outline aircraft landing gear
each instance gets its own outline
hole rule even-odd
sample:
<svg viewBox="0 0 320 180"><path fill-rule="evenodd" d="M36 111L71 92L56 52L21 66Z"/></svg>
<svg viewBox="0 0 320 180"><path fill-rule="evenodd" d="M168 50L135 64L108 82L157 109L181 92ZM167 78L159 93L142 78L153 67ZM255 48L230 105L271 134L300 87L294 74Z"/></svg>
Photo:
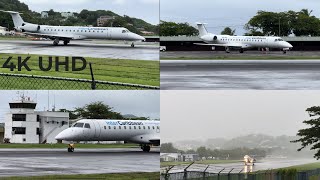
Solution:
<svg viewBox="0 0 320 180"><path fill-rule="evenodd" d="M142 148L143 152L150 152L151 146L149 145L141 145L141 150Z"/></svg>
<svg viewBox="0 0 320 180"><path fill-rule="evenodd" d="M65 40L64 43L65 46L69 44L67 43L70 43L70 40Z"/></svg>
<svg viewBox="0 0 320 180"><path fill-rule="evenodd" d="M283 54L286 54L288 52L285 50L283 50Z"/></svg>
<svg viewBox="0 0 320 180"><path fill-rule="evenodd" d="M225 48L226 53L230 53L230 48L228 47Z"/></svg>
<svg viewBox="0 0 320 180"><path fill-rule="evenodd" d="M239 51L240 53L244 53L244 49L242 47Z"/></svg>
<svg viewBox="0 0 320 180"><path fill-rule="evenodd" d="M135 46L135 45L132 41L131 47L134 48Z"/></svg>
<svg viewBox="0 0 320 180"><path fill-rule="evenodd" d="M69 144L68 147L67 151L68 149L68 152L74 152L74 144Z"/></svg>
<svg viewBox="0 0 320 180"><path fill-rule="evenodd" d="M56 46L59 44L59 39L55 39L53 42L53 45Z"/></svg>

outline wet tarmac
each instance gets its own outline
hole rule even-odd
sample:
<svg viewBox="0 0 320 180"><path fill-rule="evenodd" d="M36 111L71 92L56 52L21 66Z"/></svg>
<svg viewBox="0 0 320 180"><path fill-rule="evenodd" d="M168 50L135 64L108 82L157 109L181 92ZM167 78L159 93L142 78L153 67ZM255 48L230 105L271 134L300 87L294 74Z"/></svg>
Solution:
<svg viewBox="0 0 320 180"><path fill-rule="evenodd" d="M160 52L160 58L165 59L173 59L178 58L191 59L195 58L198 59L212 59L210 58L224 59L233 58L231 59L247 57L251 59L255 57L260 57L259 59L263 57L268 58L272 58L276 57L282 59L288 57L301 57L303 60L303 57L320 57L320 51L290 51L285 54L284 55L282 51L273 51L265 52L259 51L252 50L248 51L243 52L245 53L240 53L237 51L232 51L229 53L224 52L226 51L172 51Z"/></svg>
<svg viewBox="0 0 320 180"><path fill-rule="evenodd" d="M265 159L259 161L253 166L245 166L243 162L234 163L218 164L207 165L195 164L189 167L187 171L198 171L203 172L207 168L206 172L217 173L219 172L224 173L240 173L253 172L262 170L266 170L283 168L300 165L319 162L313 159L294 159L296 160L290 159ZM173 168L170 172L172 173L177 172L181 172L181 168L182 170L187 166L183 165L185 166L178 166Z"/></svg>
<svg viewBox="0 0 320 180"><path fill-rule="evenodd" d="M74 153L70 153L66 152L66 149L0 149L0 177L19 176L51 175L66 174L85 174L114 173L137 172L158 172L160 164L159 161L159 148L154 148L148 153L143 152L138 148L119 148L115 149L76 149Z"/></svg>
<svg viewBox="0 0 320 180"><path fill-rule="evenodd" d="M0 53L30 54L44 55L63 56L80 56L84 57L107 58L122 59L145 60L159 60L159 46L153 44L149 45L146 43L137 43L135 48L131 48L130 44L120 43L112 43L105 44L104 41L72 41L68 46L64 46L60 41L60 46L53 46L51 41L27 41L19 40L21 41L13 40L0 40Z"/></svg>
<svg viewBox="0 0 320 180"><path fill-rule="evenodd" d="M160 64L161 70L161 89L167 90L170 89L181 90L204 89L243 90L251 89L262 90L320 90L320 60L162 60Z"/></svg>

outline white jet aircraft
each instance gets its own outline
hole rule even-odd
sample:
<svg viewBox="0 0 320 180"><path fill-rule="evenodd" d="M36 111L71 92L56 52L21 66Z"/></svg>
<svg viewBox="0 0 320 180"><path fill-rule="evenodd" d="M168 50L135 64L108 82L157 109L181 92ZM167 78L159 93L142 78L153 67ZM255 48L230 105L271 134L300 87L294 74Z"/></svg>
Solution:
<svg viewBox="0 0 320 180"><path fill-rule="evenodd" d="M122 27L90 27L68 26L57 26L41 25L29 23L24 21L21 17L19 12L10 11L6 11L0 10L1 12L5 12L9 13L12 17L14 24L16 30L24 33L25 34L37 37L50 38L48 39L54 40L53 44L58 45L60 41L63 41L65 46L69 44L70 40L96 39L119 40L132 41L131 47L134 47L134 41L145 41L145 38L137 34L131 32L127 29Z"/></svg>
<svg viewBox="0 0 320 180"><path fill-rule="evenodd" d="M244 162L246 166L249 165L250 166L254 166L255 162L256 164L256 159L252 157L248 156L250 155L245 155L244 158Z"/></svg>
<svg viewBox="0 0 320 180"><path fill-rule="evenodd" d="M160 144L160 121L134 120L108 120L84 119L78 121L69 128L63 131L54 138L62 142L62 140L75 142L80 141L124 141L133 143L140 144L141 148L144 152L149 152L152 145L159 146ZM74 148L73 144L69 144L68 148L68 152L73 152Z"/></svg>
<svg viewBox="0 0 320 180"><path fill-rule="evenodd" d="M205 24L201 23L197 23L198 28L199 32L199 38L203 40L206 43L194 43L197 45L202 45L211 46L213 47L218 46L225 47L227 53L229 53L231 48L235 49L239 49L239 53L243 53L245 49L254 48L266 48L264 49L275 48L280 49L282 50L284 54L291 49L292 49L293 46L279 37L261 36L239 36L221 35L217 35L210 33L208 33L206 29Z"/></svg>

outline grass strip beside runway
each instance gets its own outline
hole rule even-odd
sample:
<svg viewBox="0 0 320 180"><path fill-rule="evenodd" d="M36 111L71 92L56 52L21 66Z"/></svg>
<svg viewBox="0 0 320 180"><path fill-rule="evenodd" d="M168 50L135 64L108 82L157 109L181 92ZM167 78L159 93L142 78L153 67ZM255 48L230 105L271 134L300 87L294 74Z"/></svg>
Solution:
<svg viewBox="0 0 320 180"><path fill-rule="evenodd" d="M92 65L95 80L114 82L136 84L142 85L159 86L160 84L160 76L159 61L132 60L120 59L98 58L85 57L86 61L93 64ZM90 68L88 64L85 70L81 71L71 71L71 57L69 57L69 71L65 71L63 66L59 66L60 70L58 73L53 67L50 71L41 71L39 67L39 57L43 57L43 66L48 68L48 62L49 56L45 55L37 55L15 54L0 54L0 72L3 73L22 74L44 76L58 77L69 78L84 79L91 80ZM11 61L17 65L18 61L18 57L22 57L22 60L29 56L31 57L27 64L32 71L28 71L23 68L22 71L18 71L18 69L14 69L14 71L10 71L10 69L1 67L8 57L13 57ZM65 62L65 57L63 56L58 56L60 62ZM10 84L19 83L23 83L21 82L13 82ZM53 56L53 62L55 62L55 56ZM0 83L0 88L4 89L3 88ZM77 67L81 66L81 64L78 64ZM55 64L52 66L55 67Z"/></svg>
<svg viewBox="0 0 320 180"><path fill-rule="evenodd" d="M67 148L67 144L0 144L0 149L3 148L16 148L20 149L27 148L55 148L53 149ZM135 148L140 147L136 144L75 144L75 148L91 148L95 149L100 148Z"/></svg>
<svg viewBox="0 0 320 180"><path fill-rule="evenodd" d="M158 180L160 175L159 174L161 173L157 172L138 172L136 173L127 173L107 174L98 174L78 175L54 175L42 176L22 177L14 177L2 178L0 179L11 180L23 180L30 179L34 180L51 179L98 179L117 180Z"/></svg>
<svg viewBox="0 0 320 180"><path fill-rule="evenodd" d="M320 162L315 162L317 163L313 163L301 165L293 166L285 168L283 169L296 169L298 171L306 171L310 170L319 169L320 167Z"/></svg>

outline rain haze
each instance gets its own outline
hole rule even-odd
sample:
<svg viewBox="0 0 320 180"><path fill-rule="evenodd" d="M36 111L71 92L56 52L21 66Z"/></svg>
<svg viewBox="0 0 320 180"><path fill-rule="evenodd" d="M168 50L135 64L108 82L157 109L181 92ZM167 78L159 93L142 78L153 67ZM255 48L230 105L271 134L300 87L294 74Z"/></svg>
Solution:
<svg viewBox="0 0 320 180"><path fill-rule="evenodd" d="M108 91L0 91L0 97L1 101L0 106L0 123L4 121L4 115L9 112L9 105L8 103L14 100L18 100L23 93L27 97L31 97L37 104L37 111L44 111L48 110L48 103L50 111L55 104L56 110L65 109L72 110L77 107L82 107L87 104L94 102L101 101L106 104L112 107L114 111L120 112L122 114L131 114L137 116L149 117L152 119L160 119L160 102L159 97L160 93L157 91Z"/></svg>
<svg viewBox="0 0 320 180"><path fill-rule="evenodd" d="M222 0L203 0L199 1L189 0L177 0L173 1L169 0L161 0L160 17L161 20L178 22L187 22L194 27L196 22L208 23L207 28L211 33L219 34L226 27L231 27L232 29L236 29L236 35L243 35L246 31L243 29L245 25L259 10L277 12L281 12L290 10L299 11L302 9L306 9L313 10L312 15L320 18L320 12L319 8L320 4L319 0L281 0L283 1L275 0L262 1L252 0L232 0L228 1Z"/></svg>
<svg viewBox="0 0 320 180"><path fill-rule="evenodd" d="M298 130L306 127L302 122L310 117L305 110L310 107L320 105L320 91L161 91L161 125L162 131L161 137L162 143L171 142L175 142L185 140L206 140L210 138L225 138L230 139L239 136L254 134L262 134L274 136L279 136L284 135L291 136L295 136Z"/></svg>
<svg viewBox="0 0 320 180"><path fill-rule="evenodd" d="M79 12L84 9L91 10L109 10L114 12L120 15L126 15L142 19L154 25L159 24L159 0L66 0L54 0L56 1L48 0L19 0L28 5L31 10L38 12L44 11L48 11L52 8L54 11L65 12Z"/></svg>

